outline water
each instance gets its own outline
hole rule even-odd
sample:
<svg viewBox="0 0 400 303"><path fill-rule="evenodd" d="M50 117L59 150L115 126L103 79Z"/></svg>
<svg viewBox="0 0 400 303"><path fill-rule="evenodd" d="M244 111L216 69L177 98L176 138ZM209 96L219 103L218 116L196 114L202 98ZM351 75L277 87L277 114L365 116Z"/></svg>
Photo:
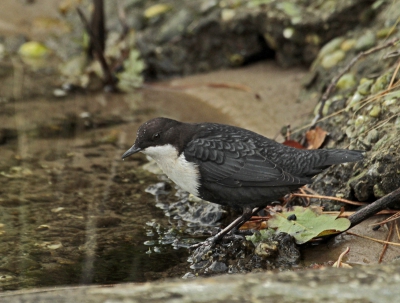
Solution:
<svg viewBox="0 0 400 303"><path fill-rule="evenodd" d="M147 161L143 155L135 155L122 162L121 155L132 144L139 124L153 117L162 115L189 121L212 121L229 122L227 118L196 100L180 93L147 90L130 95L74 95L61 99L39 97L2 104L0 112L2 123L1 128L12 130L15 136L7 139L0 149L0 286L2 290L10 290L43 286L131 282L141 282L168 277L184 276L188 251L185 247L185 225L177 212L171 217L166 216L166 205L176 203L183 198L175 195L176 189L170 187L163 197L146 193L146 188L161 181L158 176L141 168ZM177 237L183 245L171 245ZM170 234L175 227L178 233Z"/></svg>

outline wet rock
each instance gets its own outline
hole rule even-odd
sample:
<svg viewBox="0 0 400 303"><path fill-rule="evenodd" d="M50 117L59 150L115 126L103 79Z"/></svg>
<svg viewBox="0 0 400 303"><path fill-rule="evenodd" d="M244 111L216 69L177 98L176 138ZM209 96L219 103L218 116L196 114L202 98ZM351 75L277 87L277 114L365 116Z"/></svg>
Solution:
<svg viewBox="0 0 400 303"><path fill-rule="evenodd" d="M282 2L249 3L245 5L241 2L234 4L214 1L190 2L182 2L182 6L177 4L169 10L163 10L162 19L159 14L152 18L158 20L150 23L139 33L137 44L147 66L146 73L147 77L160 78L206 71L223 67L246 63L249 58L275 50L278 62L283 66L287 66L303 62L310 63L316 56L319 48L323 43L344 33L348 29L359 23L358 14L366 9L373 2L368 0L340 2L332 8L329 4L308 6L299 1L293 2L286 1ZM341 53L327 62L340 62ZM333 22L341 23L340 27L329 26ZM339 49L342 39L334 48ZM242 56L240 60L236 60L238 55ZM232 55L236 55L234 61Z"/></svg>
<svg viewBox="0 0 400 303"><path fill-rule="evenodd" d="M210 273L219 274L217 273L222 273L226 272L228 268L226 264L222 262L214 261L207 269L206 271Z"/></svg>
<svg viewBox="0 0 400 303"><path fill-rule="evenodd" d="M298 262L300 255L298 248L291 236L284 233L276 234L272 231L269 236L257 236L257 231L254 236L248 237L253 242L245 241L239 237L233 237L225 240L208 251L204 251L202 247L193 252L189 259L192 264L190 268L196 271L199 275L222 273L234 273L239 272L243 273L278 268L289 268ZM198 254L201 250L203 254L199 258Z"/></svg>

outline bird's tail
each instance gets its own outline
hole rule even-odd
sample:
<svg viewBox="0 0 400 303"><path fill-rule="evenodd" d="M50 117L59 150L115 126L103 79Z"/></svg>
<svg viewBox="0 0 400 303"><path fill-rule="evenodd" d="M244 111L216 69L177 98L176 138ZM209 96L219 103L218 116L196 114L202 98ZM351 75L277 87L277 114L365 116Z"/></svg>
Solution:
<svg viewBox="0 0 400 303"><path fill-rule="evenodd" d="M320 149L316 150L307 150L307 158L310 164L304 167L308 168L300 173L310 177L311 177L321 172L326 169L332 165L334 165L349 162L356 162L362 160L364 157L364 151L353 150L335 149Z"/></svg>
<svg viewBox="0 0 400 303"><path fill-rule="evenodd" d="M362 160L364 157L364 151L354 150L335 149L331 150L327 149L329 150L322 150L326 152L326 156L327 156L323 164L321 165L326 166L327 166L344 163L349 162L356 162Z"/></svg>

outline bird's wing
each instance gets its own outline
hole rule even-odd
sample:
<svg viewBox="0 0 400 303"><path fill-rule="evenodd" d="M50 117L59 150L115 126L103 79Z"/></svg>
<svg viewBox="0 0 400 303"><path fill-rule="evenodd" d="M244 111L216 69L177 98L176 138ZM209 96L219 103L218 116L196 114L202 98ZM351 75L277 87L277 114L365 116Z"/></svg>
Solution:
<svg viewBox="0 0 400 303"><path fill-rule="evenodd" d="M209 182L213 182L230 187L255 186L267 187L274 186L281 186L300 185L310 183L310 179L297 177L286 172L280 167L259 153L257 147L251 139L236 138L229 136L214 136L216 137L200 138L192 140L184 151L185 157L189 160L199 164L200 173L204 181Z"/></svg>

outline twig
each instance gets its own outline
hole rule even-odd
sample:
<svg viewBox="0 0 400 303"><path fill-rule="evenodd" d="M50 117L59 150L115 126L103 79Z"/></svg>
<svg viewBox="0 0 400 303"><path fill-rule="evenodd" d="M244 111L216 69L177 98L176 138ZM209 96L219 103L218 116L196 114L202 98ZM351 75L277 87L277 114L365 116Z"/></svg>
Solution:
<svg viewBox="0 0 400 303"><path fill-rule="evenodd" d="M356 212L354 211L346 211L342 213L337 211L323 211L323 214L334 215L338 217L340 217L345 218L350 216L354 214ZM382 210L378 212L374 215L390 215L395 213L398 211L390 210Z"/></svg>
<svg viewBox="0 0 400 303"><path fill-rule="evenodd" d="M394 82L400 67L400 60L398 60L397 63L397 65L391 79L390 83L388 87L388 89L392 88Z"/></svg>
<svg viewBox="0 0 400 303"><path fill-rule="evenodd" d="M81 9L78 6L76 9L86 30L90 37L93 42L94 49L93 50L96 54L99 61L101 65L105 78L104 80L105 84L109 86L111 91L117 91L117 89L115 85L116 84L116 80L113 76L110 68L103 54L103 52L100 44L93 33L87 20Z"/></svg>
<svg viewBox="0 0 400 303"><path fill-rule="evenodd" d="M11 61L13 66L13 77L12 88L13 96L14 100L19 100L23 95L23 86L24 80L23 82L24 76L24 67L22 63L21 65L21 62L15 58L11 57Z"/></svg>
<svg viewBox="0 0 400 303"><path fill-rule="evenodd" d="M372 216L381 210L385 209L387 207L391 204L400 200L400 188L399 188L394 191L366 206L356 212L347 219L349 219L351 223L351 227L352 227L358 224L368 218Z"/></svg>
<svg viewBox="0 0 400 303"><path fill-rule="evenodd" d="M388 243L385 243L384 245L378 261L378 263L381 263L384 255L388 247ZM393 231L393 227L394 223L392 222L390 225L390 230L389 228L388 234L386 240L387 241L389 241L392 236Z"/></svg>
<svg viewBox="0 0 400 303"><path fill-rule="evenodd" d="M90 55L95 54L95 43L98 43L101 48L101 52L103 53L105 49L105 39L106 41L105 33L104 10L104 0L93 0L94 7L91 18L90 23L90 27L94 37L91 37L90 42L89 49Z"/></svg>
<svg viewBox="0 0 400 303"><path fill-rule="evenodd" d="M297 193L293 193L292 196L303 197L311 198L326 199L337 201L353 205L359 205L357 206L367 205L367 203L361 202L352 201L340 198L327 196L320 195L302 194Z"/></svg>
<svg viewBox="0 0 400 303"><path fill-rule="evenodd" d="M332 79L328 87L325 92L322 96L319 102L320 106L319 110L317 114L314 118L311 124L311 128L313 128L319 119L323 117L323 109L327 100L335 88L337 83L341 77L351 69L355 64L358 61L363 57L367 56L373 53L388 47L395 45L398 41L400 40L396 38L391 40L385 44L377 46L366 51L360 53L352 59L348 65L337 75Z"/></svg>
<svg viewBox="0 0 400 303"><path fill-rule="evenodd" d="M384 220L380 222L372 224L369 225L371 226L382 225L398 219L399 217L400 219L400 211L397 211L395 214Z"/></svg>
<svg viewBox="0 0 400 303"><path fill-rule="evenodd" d="M340 255L337 261L334 263L332 267L337 267L337 268L341 267L342 260L345 255L350 251L350 249L348 246Z"/></svg>
<svg viewBox="0 0 400 303"><path fill-rule="evenodd" d="M376 242L380 243L393 245L396 246L400 246L400 243L391 242L382 240L375 239L370 237L357 234L352 232L346 231L347 234L355 236L366 239Z"/></svg>

